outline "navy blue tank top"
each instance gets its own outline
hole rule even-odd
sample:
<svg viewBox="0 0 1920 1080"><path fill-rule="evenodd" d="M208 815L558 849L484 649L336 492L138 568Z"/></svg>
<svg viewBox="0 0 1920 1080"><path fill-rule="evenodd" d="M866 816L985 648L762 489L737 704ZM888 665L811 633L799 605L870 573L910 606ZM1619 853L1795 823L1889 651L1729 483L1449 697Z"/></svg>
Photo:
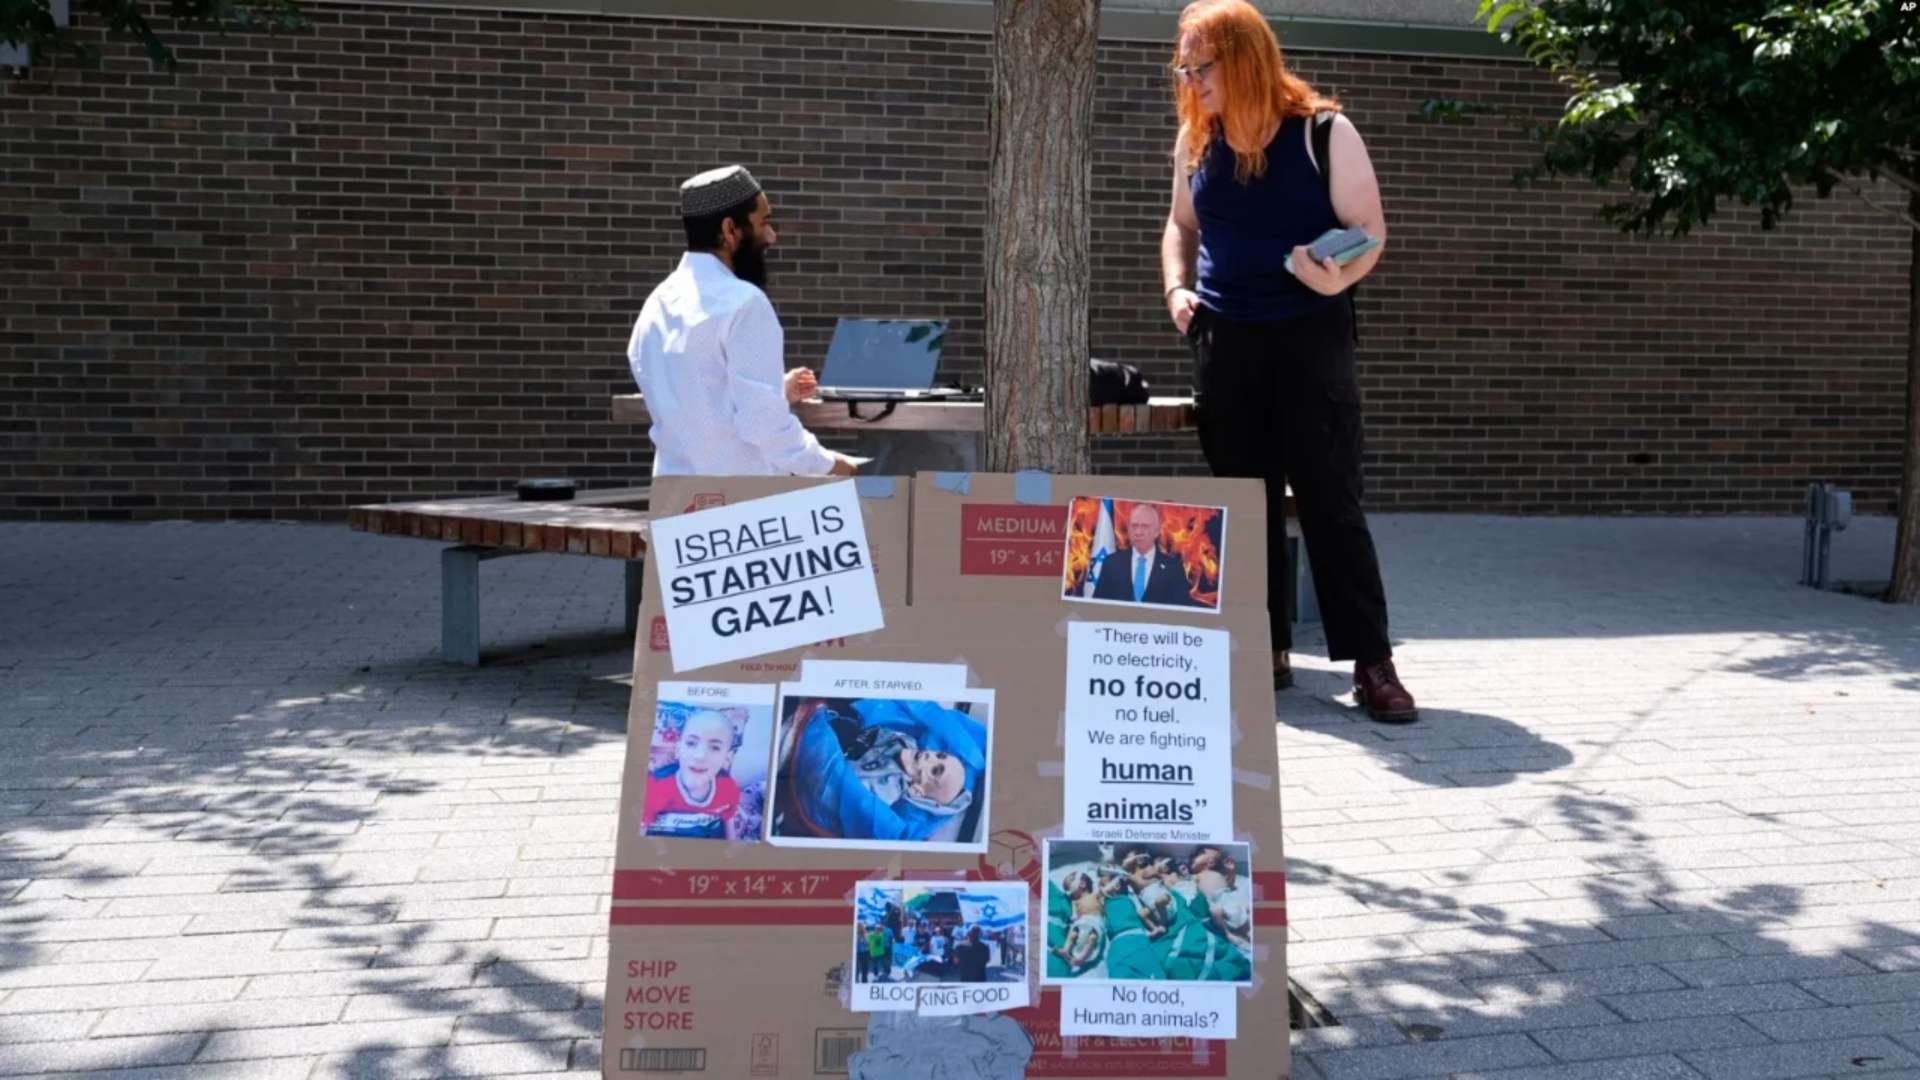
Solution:
<svg viewBox="0 0 1920 1080"><path fill-rule="evenodd" d="M1205 305L1227 320L1268 323L1298 317L1342 299L1323 296L1302 285L1283 265L1295 245L1309 244L1338 223L1322 180L1306 148L1306 117L1287 117L1266 149L1265 173L1241 183L1234 176L1234 154L1218 127L1190 181L1194 209L1199 223L1198 278L1196 293Z"/></svg>

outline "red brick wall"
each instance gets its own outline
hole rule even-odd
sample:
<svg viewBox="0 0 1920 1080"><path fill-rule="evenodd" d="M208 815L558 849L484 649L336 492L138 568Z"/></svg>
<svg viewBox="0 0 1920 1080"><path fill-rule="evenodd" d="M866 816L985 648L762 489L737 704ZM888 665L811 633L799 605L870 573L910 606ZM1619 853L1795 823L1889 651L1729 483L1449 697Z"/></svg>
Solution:
<svg viewBox="0 0 1920 1080"><path fill-rule="evenodd" d="M721 161L746 161L771 188L783 233L772 284L796 357L818 363L835 315L948 315L953 371L978 373L988 43L977 37L323 7L301 38L180 39L191 70L170 78L117 46L101 72L64 68L0 90L0 517L339 517L349 503L498 490L520 476L567 474L601 486L645 478L645 432L608 419L608 396L630 390L623 345L644 294L677 260L676 181ZM1625 240L1591 220L1596 194L1570 186L1515 193L1505 183L1528 145L1499 122L1439 126L1417 118L1422 98L1473 95L1550 109L1560 92L1520 65L1300 52L1297 70L1342 96L1373 151L1393 231L1390 253L1360 293L1373 507L1536 512L1794 512L1807 479L1847 483L1868 510L1887 507L1898 467L1905 239L1857 203L1808 199L1775 235L1760 234L1744 213L1682 243ZM1156 247L1169 186L1165 48L1115 44L1102 53L1094 222L1096 354L1144 364L1157 389L1185 392L1184 354L1161 309ZM1191 436L1103 441L1096 458L1106 470L1200 471Z"/></svg>

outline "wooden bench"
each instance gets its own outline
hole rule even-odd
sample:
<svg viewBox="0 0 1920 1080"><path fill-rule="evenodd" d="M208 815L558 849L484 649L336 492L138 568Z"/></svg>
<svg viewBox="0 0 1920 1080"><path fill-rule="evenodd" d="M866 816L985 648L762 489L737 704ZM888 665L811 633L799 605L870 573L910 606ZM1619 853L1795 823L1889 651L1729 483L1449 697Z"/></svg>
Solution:
<svg viewBox="0 0 1920 1080"><path fill-rule="evenodd" d="M348 511L351 527L366 532L445 541L456 545L442 552L442 655L449 661L472 666L480 663L479 562L534 551L618 558L626 561L626 629L633 633L644 568L648 488L638 487L586 493L566 502L523 502L510 495L357 506ZM915 402L876 418L876 406L863 405L857 418L845 403L812 400L795 404L795 413L809 430L982 433L985 413L983 403ZM1139 404L1090 407L1088 432L1095 437L1180 432L1194 429L1192 399L1163 397ZM1294 622L1318 622L1318 607L1289 492L1286 499L1286 527L1294 572ZM647 425L651 419L641 394L614 395L611 414L616 421Z"/></svg>
<svg viewBox="0 0 1920 1080"><path fill-rule="evenodd" d="M454 545L441 552L442 611L441 653L447 661L473 667L480 663L479 563L490 559L539 551L620 559L625 562L625 629L631 634L636 628L637 608L644 576L649 488L635 487L585 492L565 502L522 501L511 495L355 506L348 511L351 528L369 533L444 541Z"/></svg>

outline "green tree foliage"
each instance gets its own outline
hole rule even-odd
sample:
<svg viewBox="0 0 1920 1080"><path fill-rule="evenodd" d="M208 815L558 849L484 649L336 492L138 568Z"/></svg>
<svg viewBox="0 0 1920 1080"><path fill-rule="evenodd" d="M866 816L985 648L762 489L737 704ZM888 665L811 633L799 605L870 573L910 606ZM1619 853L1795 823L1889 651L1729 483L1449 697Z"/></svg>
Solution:
<svg viewBox="0 0 1920 1080"><path fill-rule="evenodd" d="M168 0L164 3L149 3L144 0L70 0L74 18L91 18L111 33L130 35L141 42L153 63L170 71L179 69L179 59L148 19L163 16L181 29L229 32L260 32L303 29L306 24L295 0ZM63 57L82 62L96 62L98 52L59 20L48 0L0 0L0 42L27 47L36 66Z"/></svg>
<svg viewBox="0 0 1920 1080"><path fill-rule="evenodd" d="M1891 241L1906 231L1920 268L1920 0L1835 0L1826 4L1775 0L1481 0L1477 18L1554 76L1570 93L1559 121L1532 129L1542 155L1517 178L1581 177L1611 192L1600 216L1625 232L1682 236L1728 202L1757 209L1762 228L1772 228L1809 189L1823 198L1842 187L1885 214ZM1920 316L1910 300L1907 430L1897 547L1890 599L1920 602ZM1423 107L1436 118L1503 111L1468 102L1435 100Z"/></svg>

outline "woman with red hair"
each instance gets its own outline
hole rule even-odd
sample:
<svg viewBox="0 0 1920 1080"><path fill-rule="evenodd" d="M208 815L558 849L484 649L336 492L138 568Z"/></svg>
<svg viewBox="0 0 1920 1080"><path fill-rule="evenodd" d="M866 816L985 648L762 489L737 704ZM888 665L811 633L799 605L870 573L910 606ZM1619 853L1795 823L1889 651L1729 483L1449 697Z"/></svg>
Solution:
<svg viewBox="0 0 1920 1080"><path fill-rule="evenodd" d="M1387 232L1377 181L1360 134L1337 106L1287 70L1276 37L1263 16L1244 0L1197 0L1181 14L1174 70L1180 127L1174 150L1172 205L1161 248L1168 314L1194 348L1196 413L1202 447L1213 475L1264 479L1269 507L1269 601L1275 687L1292 685L1283 496L1291 483L1332 660L1353 660L1355 697L1377 721L1410 721L1419 715L1392 662L1386 602L1373 541L1361 504L1363 433L1354 349L1355 329L1349 288L1370 273L1383 253L1379 246L1344 265L1312 259L1306 248L1329 229L1357 226L1383 241ZM1314 155L1313 129L1321 113L1330 126L1325 163Z"/></svg>

